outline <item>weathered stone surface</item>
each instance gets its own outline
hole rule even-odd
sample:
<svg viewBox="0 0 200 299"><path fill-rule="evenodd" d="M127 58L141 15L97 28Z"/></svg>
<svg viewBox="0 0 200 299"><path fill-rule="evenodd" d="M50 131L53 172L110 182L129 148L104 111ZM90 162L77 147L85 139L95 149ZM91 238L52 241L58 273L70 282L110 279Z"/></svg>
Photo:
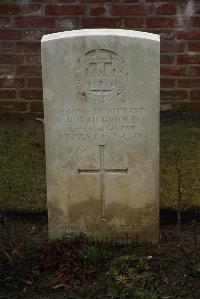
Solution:
<svg viewBox="0 0 200 299"><path fill-rule="evenodd" d="M51 34L43 37L42 42L42 54L45 124L46 154L49 227L49 238L61 238L78 235L82 233L91 238L108 241L133 240L158 242L158 236L159 136L159 36L142 32L107 29L81 30Z"/></svg>

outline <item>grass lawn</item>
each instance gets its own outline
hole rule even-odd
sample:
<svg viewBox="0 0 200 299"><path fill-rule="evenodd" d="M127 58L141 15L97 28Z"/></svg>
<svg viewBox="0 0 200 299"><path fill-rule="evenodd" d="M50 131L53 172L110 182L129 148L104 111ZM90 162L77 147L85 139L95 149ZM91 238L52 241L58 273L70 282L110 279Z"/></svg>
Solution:
<svg viewBox="0 0 200 299"><path fill-rule="evenodd" d="M42 127L10 126L7 129L5 125L0 128L0 208L16 209L42 210L46 209L46 196L45 165L44 134ZM200 206L200 117L187 117L163 119L161 123L160 174L160 198L161 208L167 207L176 208L178 195L178 186L180 186L181 205L183 210Z"/></svg>
<svg viewBox="0 0 200 299"><path fill-rule="evenodd" d="M9 209L46 209L46 193L45 170L45 162L44 139L43 128L25 128L7 128L9 129L1 128L0 131L0 165L1 169L0 176L0 206Z"/></svg>

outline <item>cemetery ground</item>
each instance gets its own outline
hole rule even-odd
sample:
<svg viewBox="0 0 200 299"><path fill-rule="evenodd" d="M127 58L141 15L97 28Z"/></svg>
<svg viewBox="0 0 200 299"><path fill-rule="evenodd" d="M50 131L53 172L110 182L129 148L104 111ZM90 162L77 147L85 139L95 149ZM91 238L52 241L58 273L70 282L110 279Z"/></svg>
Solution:
<svg viewBox="0 0 200 299"><path fill-rule="evenodd" d="M161 210L160 225L160 241L159 245L144 244L140 245L101 244L88 242L83 237L70 242L69 240L49 242L47 235L47 222L45 168L45 160L43 124L35 119L16 118L16 119L6 117L0 121L0 209L1 213L0 250L0 298L116 298L150 298L200 298L200 149L200 114L170 114L161 117L160 188L160 206Z"/></svg>

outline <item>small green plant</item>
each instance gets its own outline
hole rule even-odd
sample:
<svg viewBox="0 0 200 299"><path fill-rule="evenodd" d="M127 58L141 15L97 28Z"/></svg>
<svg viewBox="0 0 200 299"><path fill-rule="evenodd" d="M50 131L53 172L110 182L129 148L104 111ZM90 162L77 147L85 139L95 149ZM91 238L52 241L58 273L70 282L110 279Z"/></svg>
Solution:
<svg viewBox="0 0 200 299"><path fill-rule="evenodd" d="M80 259L85 266L89 266L93 265L93 266L97 264L100 258L99 254L96 248L97 247L92 246L90 247L86 250L81 252L80 255Z"/></svg>
<svg viewBox="0 0 200 299"><path fill-rule="evenodd" d="M114 260L110 267L109 271L106 274L106 280L107 293L110 298L115 299L133 298L134 299L157 299L158 297L156 290L158 286L158 280L155 274L151 270L150 264L147 260L143 259L139 259L132 256L126 255L127 256L122 256Z"/></svg>

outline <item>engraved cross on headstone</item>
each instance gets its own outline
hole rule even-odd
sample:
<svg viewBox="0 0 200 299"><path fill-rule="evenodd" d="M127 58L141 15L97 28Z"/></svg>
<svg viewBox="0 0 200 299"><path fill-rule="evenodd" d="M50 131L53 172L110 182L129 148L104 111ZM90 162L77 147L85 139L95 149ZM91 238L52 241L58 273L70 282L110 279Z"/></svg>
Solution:
<svg viewBox="0 0 200 299"><path fill-rule="evenodd" d="M105 145L99 145L100 159L100 168L98 169L78 169L78 172L79 174L84 173L99 173L100 175L100 190L101 208L101 215L100 219L103 220L105 220L105 179L105 173L115 174L119 173L126 174L128 173L128 168L123 169L115 168L113 169L105 168L104 163L104 151Z"/></svg>

